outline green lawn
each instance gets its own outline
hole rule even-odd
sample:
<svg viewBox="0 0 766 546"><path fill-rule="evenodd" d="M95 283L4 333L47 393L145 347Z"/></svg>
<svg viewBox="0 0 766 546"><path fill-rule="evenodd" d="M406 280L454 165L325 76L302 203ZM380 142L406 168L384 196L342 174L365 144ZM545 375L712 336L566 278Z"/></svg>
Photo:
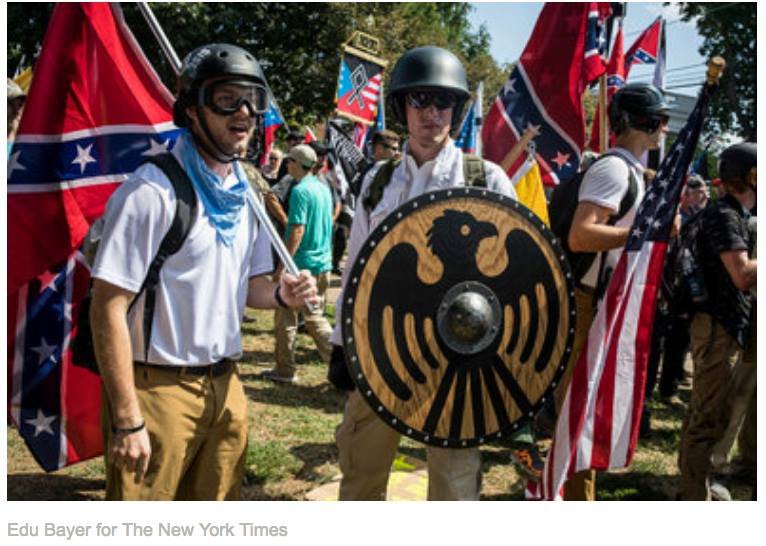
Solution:
<svg viewBox="0 0 766 546"><path fill-rule="evenodd" d="M255 320L244 324L244 354L241 365L241 372L249 400L251 425L244 498L255 500L302 500L309 491L332 480L338 475L337 452L334 442L334 430L342 416L344 396L326 382L326 369L308 336L299 335L296 354L299 368L297 385L281 385L258 379L256 374L273 366L272 312L247 312ZM678 481L676 454L683 410L666 407L658 402L652 402L653 431L649 438L640 442L633 465L627 470L600 474L597 483L598 498L604 500L665 500L673 498ZM8 500L95 500L103 498L104 481L102 459L95 459L49 474L42 472L30 455L17 433L8 427ZM481 498L488 500L522 500L524 484L508 461L508 449L500 445L483 447L484 478ZM426 458L423 446L405 439L400 446L403 454L421 459ZM750 499L750 488L743 484L733 484L732 493L736 499ZM689 390L680 394L688 400Z"/></svg>

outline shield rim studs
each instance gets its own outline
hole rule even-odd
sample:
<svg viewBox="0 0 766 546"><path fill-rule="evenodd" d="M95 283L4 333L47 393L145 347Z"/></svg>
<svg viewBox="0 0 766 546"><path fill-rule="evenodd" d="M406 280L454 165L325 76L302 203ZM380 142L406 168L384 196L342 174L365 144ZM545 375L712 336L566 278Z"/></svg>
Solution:
<svg viewBox="0 0 766 546"><path fill-rule="evenodd" d="M552 255L561 265L564 280L568 285L572 284L571 268L565 259L561 243L544 222L521 203L502 194L490 190L466 187L464 192L443 189L421 195L396 209L369 235L370 244L363 245L351 271L351 275L360 278L370 255L386 232L390 232L398 222L405 218L405 213L417 209L417 200L422 200L428 195L428 206L449 199L459 199L467 196L497 203L515 209L526 221L535 225L551 245L553 250ZM516 430L530 419L526 413L509 425L492 433L470 438L447 438L421 432L400 417L390 412L375 395L363 374L353 338L353 320L350 324L344 320L342 324L342 331L347 362L352 370L351 375L364 399L375 413L379 415L386 424L405 436L428 445L453 448L468 448L475 447L500 439ZM571 352L574 335L574 328L570 327L567 333L564 351L550 383L543 393L541 398L531 408L532 415L540 410L544 400L550 399L564 372ZM343 300L343 313L346 318L352 316L356 293L359 283L345 287L349 292ZM571 313L571 322L575 325L576 315L574 292L571 288L565 291ZM388 226L384 232L383 225Z"/></svg>

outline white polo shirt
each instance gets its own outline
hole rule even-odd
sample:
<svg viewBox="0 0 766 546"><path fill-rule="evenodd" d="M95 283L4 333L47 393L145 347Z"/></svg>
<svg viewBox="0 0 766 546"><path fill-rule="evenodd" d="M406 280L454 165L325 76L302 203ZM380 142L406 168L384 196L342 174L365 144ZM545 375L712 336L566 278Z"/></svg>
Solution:
<svg viewBox="0 0 766 546"><path fill-rule="evenodd" d="M424 193L454 187L465 187L465 180L463 169L463 152L455 146L453 140L449 140L436 157L418 167L414 158L408 153L409 147L408 143L404 146L401 163L396 167L380 201L372 211L367 211L364 202L369 188L378 170L385 161L380 162L368 172L363 181L354 216L349 242L347 264L343 274L342 287L346 285L348 275L359 251L372 231L392 212L401 205L413 198ZM485 160L484 164L487 189L503 194L516 199L516 192L504 171L497 165ZM330 341L336 345L342 345L341 327L342 319L342 305L336 304L336 324ZM343 297L343 290L336 301L341 302Z"/></svg>
<svg viewBox="0 0 766 546"><path fill-rule="evenodd" d="M242 355L240 331L250 277L271 273L273 269L270 242L265 231L260 229L250 204L244 206L233 244L227 247L216 239L216 231L205 215L202 201L197 199L197 215L190 232L181 249L165 261L156 290L156 300L148 358L144 354L143 323L144 294L139 297L128 318L134 360L170 365L207 365L225 358L237 359ZM139 291L162 239L170 227L176 209L176 199L171 183L160 169L152 164L145 164L117 189L108 201L104 217L104 228L91 276L135 293ZM224 182L228 188L237 183L233 173Z"/></svg>

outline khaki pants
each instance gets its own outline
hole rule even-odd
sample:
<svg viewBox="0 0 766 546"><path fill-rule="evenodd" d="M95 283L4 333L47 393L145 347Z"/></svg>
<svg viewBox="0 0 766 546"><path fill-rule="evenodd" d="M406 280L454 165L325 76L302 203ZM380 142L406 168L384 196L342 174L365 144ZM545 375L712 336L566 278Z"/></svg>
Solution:
<svg viewBox="0 0 766 546"><path fill-rule="evenodd" d="M339 500L385 500L391 467L399 444L400 434L381 420L356 390L349 394L341 424L336 428L336 440L339 451L339 463L343 475L340 486ZM428 500L478 500L481 484L481 462L478 448L456 449L445 449L427 446L428 481Z"/></svg>
<svg viewBox="0 0 766 546"><path fill-rule="evenodd" d="M245 394L236 369L217 377L189 375L170 369L137 365L135 369L135 385L139 403L149 433L152 451L147 473L142 483L134 484L134 474L118 470L110 463L108 446L111 439L111 418L106 393L102 396L102 429L105 441L106 500L240 500L247 443L247 406Z"/></svg>
<svg viewBox="0 0 766 546"><path fill-rule="evenodd" d="M276 337L275 358L275 370L278 375L288 378L293 377L296 372L294 351L298 322L298 310L280 308L275 311L275 333ZM324 314L325 296L329 282L329 274L325 272L317 275L317 289L321 302L316 312L310 313L304 309L304 318L307 331L314 341L323 361L328 363L332 352L332 345L329 340L333 329Z"/></svg>
<svg viewBox="0 0 766 546"><path fill-rule="evenodd" d="M568 363L561 380L554 393L557 415L559 415L568 388L572 378L575 364L587 339L589 330L595 315L595 309L593 303L593 295L586 292L579 288L575 288L575 302L577 314L573 344L573 349ZM564 485L564 500L579 500L596 501L595 487L596 472L592 470L583 470L573 475Z"/></svg>
<svg viewBox="0 0 766 546"><path fill-rule="evenodd" d="M697 313L691 323L690 336L694 369L692 397L683 425L678 462L681 475L679 498L683 500L710 500L708 479L711 468L711 454L714 447L723 437L731 418L731 390L734 383L734 372L742 354L740 346L709 314Z"/></svg>

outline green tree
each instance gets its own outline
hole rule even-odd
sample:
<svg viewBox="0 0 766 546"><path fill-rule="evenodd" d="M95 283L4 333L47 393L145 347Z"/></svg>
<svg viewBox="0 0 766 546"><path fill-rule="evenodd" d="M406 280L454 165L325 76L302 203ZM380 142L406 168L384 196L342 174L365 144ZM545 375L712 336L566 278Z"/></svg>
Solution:
<svg viewBox="0 0 766 546"><path fill-rule="evenodd" d="M289 124L294 127L315 124L332 115L342 46L356 29L382 39L382 55L389 63L389 73L394 61L408 48L429 44L442 46L456 53L466 65L471 89L481 81L485 82L485 99L489 101L505 80L505 73L489 54L490 39L485 27L472 31L468 18L472 6L462 3L150 3L150 6L180 57L202 44L213 42L233 42L251 51L261 60L269 83ZM52 4L9 3L8 8L8 49L9 71L13 71L23 55L30 62L39 48L52 10ZM129 26L151 62L170 89L175 88L175 76L137 7L130 3L123 3L123 10Z"/></svg>
<svg viewBox="0 0 766 546"><path fill-rule="evenodd" d="M757 132L756 101L756 26L757 8L756 3L741 2L724 4L719 3L689 2L681 4L682 19L686 21L695 20L698 31L704 40L699 52L707 58L717 55L724 57L727 65L720 83L721 88L712 101L706 129L712 132L735 132L747 140L756 140Z"/></svg>

